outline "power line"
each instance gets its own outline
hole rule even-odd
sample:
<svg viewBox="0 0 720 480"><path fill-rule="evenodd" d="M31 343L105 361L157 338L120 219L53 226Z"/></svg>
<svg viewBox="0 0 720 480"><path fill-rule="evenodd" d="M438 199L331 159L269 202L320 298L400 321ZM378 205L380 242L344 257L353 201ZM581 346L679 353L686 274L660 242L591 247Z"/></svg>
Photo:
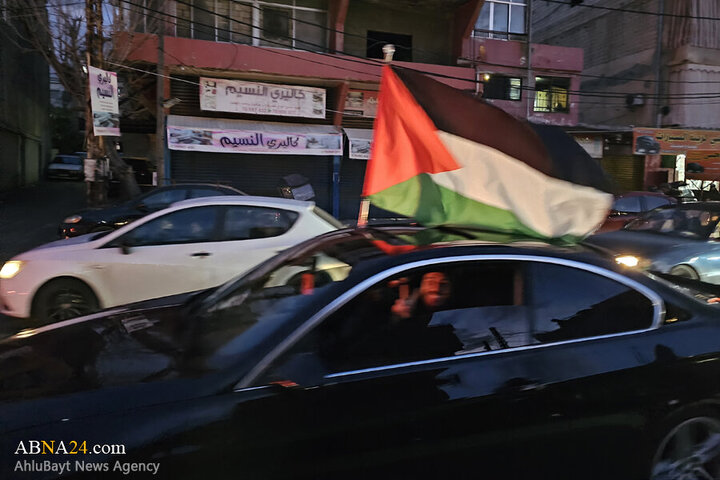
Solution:
<svg viewBox="0 0 720 480"><path fill-rule="evenodd" d="M648 11L623 8L619 7L611 7L581 3L572 3L560 0L542 0L547 3L551 3L569 6L570 7L580 7L625 13L642 14L646 15L659 16L670 18L675 18L699 20L707 20L716 21L720 20L720 17L701 16L677 14L652 12Z"/></svg>
<svg viewBox="0 0 720 480"><path fill-rule="evenodd" d="M647 94L643 95L649 99L671 100L676 99L712 99L720 97L720 93L708 92L706 93L668 94L658 96ZM567 90L566 94L584 97L607 98L624 98L628 95L633 95L638 92L620 92ZM305 58L275 50L264 50L267 52L346 71L380 77L378 75L363 71L359 71L336 65ZM335 61L340 60L370 66L381 66L382 62L346 54L352 58L342 58L335 55L322 52L311 52L319 55L331 58ZM140 5L127 0L120 0L120 2L161 15L163 17L179 19L183 18ZM409 68L411 70L437 77L476 84L475 80L448 75L423 72L415 69ZM194 24L211 29L231 33L238 33L231 30L200 22L193 22ZM282 46L287 46L283 43L252 35L241 34L244 36L255 39L261 39L269 43L275 43ZM218 15L208 9L200 9L217 16L231 20L229 16ZM534 92L542 90L525 86L521 89ZM302 42L308 45L325 49L323 45L315 45L308 42ZM177 0L181 4L192 5L188 3ZM252 24L235 21L248 26ZM283 36L289 40L293 37ZM247 45L256 48L262 48L252 45ZM227 42L236 45L236 42ZM153 17L161 20L161 17Z"/></svg>

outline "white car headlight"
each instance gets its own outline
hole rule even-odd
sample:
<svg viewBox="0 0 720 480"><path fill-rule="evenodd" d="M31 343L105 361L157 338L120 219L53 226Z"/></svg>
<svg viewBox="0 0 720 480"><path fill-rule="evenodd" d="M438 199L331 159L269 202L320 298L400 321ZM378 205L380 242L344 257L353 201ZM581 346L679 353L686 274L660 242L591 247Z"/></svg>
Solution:
<svg viewBox="0 0 720 480"><path fill-rule="evenodd" d="M63 223L68 223L72 224L77 223L82 219L82 216L80 215L73 215L68 217L63 220Z"/></svg>
<svg viewBox="0 0 720 480"><path fill-rule="evenodd" d="M632 255L619 255L615 257L616 263L623 266L633 268L641 269L645 269L650 266L651 262L647 259L638 256Z"/></svg>
<svg viewBox="0 0 720 480"><path fill-rule="evenodd" d="M7 261L0 270L0 279L8 279L12 278L19 273L25 263L21 261Z"/></svg>

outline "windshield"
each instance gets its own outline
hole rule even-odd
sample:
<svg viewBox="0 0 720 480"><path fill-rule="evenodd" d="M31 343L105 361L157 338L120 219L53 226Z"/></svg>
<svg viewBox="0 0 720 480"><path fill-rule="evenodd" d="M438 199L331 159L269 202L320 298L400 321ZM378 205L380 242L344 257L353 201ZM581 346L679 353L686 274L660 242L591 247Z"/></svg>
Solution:
<svg viewBox="0 0 720 480"><path fill-rule="evenodd" d="M717 227L720 219L720 212L699 208L663 208L653 211L629 224L625 229L633 231L642 231L696 239L720 239L720 231Z"/></svg>

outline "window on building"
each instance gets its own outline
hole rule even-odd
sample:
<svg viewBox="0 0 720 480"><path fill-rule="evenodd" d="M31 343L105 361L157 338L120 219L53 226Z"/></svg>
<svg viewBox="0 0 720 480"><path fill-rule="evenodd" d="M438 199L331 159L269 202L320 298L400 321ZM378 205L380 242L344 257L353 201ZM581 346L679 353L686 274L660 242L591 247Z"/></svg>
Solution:
<svg viewBox="0 0 720 480"><path fill-rule="evenodd" d="M490 99L520 101L522 97L522 82L521 78L492 74L484 83L483 92L483 97Z"/></svg>
<svg viewBox="0 0 720 480"><path fill-rule="evenodd" d="M536 77L535 86L535 91L534 112L554 112L565 113L569 111L569 96L570 78L548 77Z"/></svg>
<svg viewBox="0 0 720 480"><path fill-rule="evenodd" d="M515 39L526 34L526 20L527 0L486 0L477 21L474 29L473 36L488 38Z"/></svg>
<svg viewBox="0 0 720 480"><path fill-rule="evenodd" d="M408 35L398 34L386 32L372 31L367 31L367 58L385 58L382 49L386 44L390 44L394 45L395 49L393 60L402 61L412 61L412 36Z"/></svg>
<svg viewBox="0 0 720 480"><path fill-rule="evenodd" d="M300 49L314 51L326 51L328 42L328 0L276 0L272 1L250 0L192 0L176 4L176 35L182 37L274 47Z"/></svg>

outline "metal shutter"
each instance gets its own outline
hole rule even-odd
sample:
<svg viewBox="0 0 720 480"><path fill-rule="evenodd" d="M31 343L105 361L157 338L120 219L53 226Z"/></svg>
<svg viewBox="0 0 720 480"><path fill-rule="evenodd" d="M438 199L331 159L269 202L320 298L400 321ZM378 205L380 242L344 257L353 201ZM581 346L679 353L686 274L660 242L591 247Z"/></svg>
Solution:
<svg viewBox="0 0 720 480"><path fill-rule="evenodd" d="M610 176L614 179L621 191L627 191L642 190L643 186L644 166L644 157L640 156L606 156L601 159L601 165Z"/></svg>
<svg viewBox="0 0 720 480"><path fill-rule="evenodd" d="M172 180L176 182L206 182L227 184L240 189L251 195L271 196L279 197L278 186L283 176L294 173L300 174L308 178L315 192L315 202L322 208L328 211L332 210L332 157L318 156L236 154L203 152L171 151L171 170Z"/></svg>

